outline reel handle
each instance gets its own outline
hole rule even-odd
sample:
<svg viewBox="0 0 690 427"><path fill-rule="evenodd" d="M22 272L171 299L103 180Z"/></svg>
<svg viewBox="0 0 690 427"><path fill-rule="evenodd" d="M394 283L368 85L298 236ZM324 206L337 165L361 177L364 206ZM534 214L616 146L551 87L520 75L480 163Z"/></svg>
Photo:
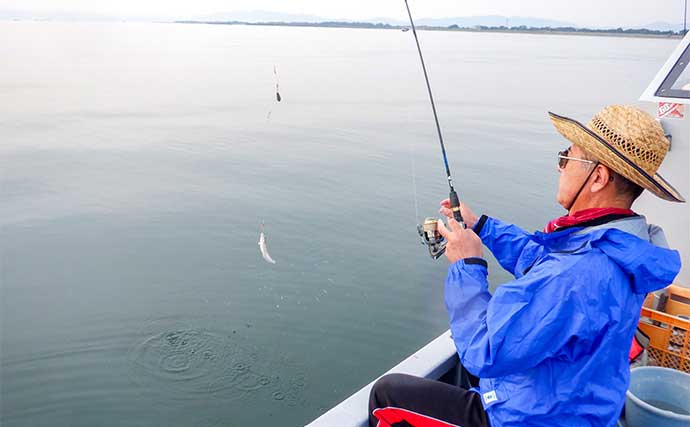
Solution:
<svg viewBox="0 0 690 427"><path fill-rule="evenodd" d="M460 202L457 194L454 189L451 189L450 194L450 203L454 218L461 226L462 228L466 228L466 224L465 224L461 214L460 207Z"/></svg>

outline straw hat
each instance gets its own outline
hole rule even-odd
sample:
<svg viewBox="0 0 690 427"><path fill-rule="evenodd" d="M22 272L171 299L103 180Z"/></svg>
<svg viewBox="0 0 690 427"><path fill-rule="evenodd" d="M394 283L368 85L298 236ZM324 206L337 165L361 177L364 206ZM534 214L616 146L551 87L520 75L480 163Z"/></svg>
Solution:
<svg viewBox="0 0 690 427"><path fill-rule="evenodd" d="M657 196L668 201L686 202L682 195L660 176L656 173L669 149L670 144L660 124L649 115L636 107L625 105L615 105L606 107L594 116L586 127L575 120L549 112L550 118L557 130L567 139L619 174L653 193Z"/></svg>

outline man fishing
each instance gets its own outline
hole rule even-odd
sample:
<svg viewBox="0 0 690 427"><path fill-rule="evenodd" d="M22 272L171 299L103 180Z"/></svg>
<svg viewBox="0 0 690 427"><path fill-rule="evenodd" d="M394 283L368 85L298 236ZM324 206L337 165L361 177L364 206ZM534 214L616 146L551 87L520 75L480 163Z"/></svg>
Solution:
<svg viewBox="0 0 690 427"><path fill-rule="evenodd" d="M445 285L445 298L452 335L463 368L479 379L479 387L468 390L440 382L399 374L384 376L374 385L370 397L370 426L456 426L471 427L614 426L621 413L629 380L628 354L646 293L669 286L680 270L679 252L668 249L663 232L630 209L644 189L667 201L684 202L682 195L656 173L670 146L659 123L642 111L632 106L609 106L600 111L586 126L570 118L549 113L554 126L573 145L558 153L559 181L557 199L568 215L550 221L542 232L529 233L515 226L485 215L478 217L465 205L460 206L467 230L454 220L448 200L443 201L440 212L448 218L448 228L439 222L440 231L447 241L445 255L451 263ZM492 252L502 267L514 275L516 279L498 287L493 295L488 292L487 263L483 258L482 243Z"/></svg>

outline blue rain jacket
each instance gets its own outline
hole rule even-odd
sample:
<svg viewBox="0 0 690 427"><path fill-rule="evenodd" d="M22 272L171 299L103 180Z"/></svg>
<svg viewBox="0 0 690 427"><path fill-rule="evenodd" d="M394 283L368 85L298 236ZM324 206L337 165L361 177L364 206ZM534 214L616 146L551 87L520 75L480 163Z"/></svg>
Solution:
<svg viewBox="0 0 690 427"><path fill-rule="evenodd" d="M445 289L445 297L453 338L461 361L468 371L480 378L480 393L492 427L614 426L621 413L629 380L628 354L646 293L668 286L680 270L679 252L658 246L654 242L666 246L662 231L647 226L644 217L636 216L589 228L571 228L547 234L539 232L530 234L515 226L488 217L477 233L503 267L515 276L515 280L499 286L492 296L488 290L486 262L478 258L460 260L450 266Z"/></svg>

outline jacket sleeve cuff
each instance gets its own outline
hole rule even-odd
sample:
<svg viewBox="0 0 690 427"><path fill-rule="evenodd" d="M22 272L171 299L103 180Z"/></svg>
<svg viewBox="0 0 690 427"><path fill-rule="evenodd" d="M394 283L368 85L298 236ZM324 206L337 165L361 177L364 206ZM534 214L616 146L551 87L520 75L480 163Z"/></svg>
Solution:
<svg viewBox="0 0 690 427"><path fill-rule="evenodd" d="M483 214L476 223L474 227L473 226L473 231L479 236L486 222L489 218L488 216Z"/></svg>
<svg viewBox="0 0 690 427"><path fill-rule="evenodd" d="M457 261L449 267L449 278L456 278L452 281L457 281L465 275L467 275L480 282L486 282L486 278L488 274L488 264L483 258L477 257L467 257L469 258L464 258Z"/></svg>
<svg viewBox="0 0 690 427"><path fill-rule="evenodd" d="M470 257L462 259L464 265L480 265L488 269L488 265L486 261L482 258L478 257Z"/></svg>

